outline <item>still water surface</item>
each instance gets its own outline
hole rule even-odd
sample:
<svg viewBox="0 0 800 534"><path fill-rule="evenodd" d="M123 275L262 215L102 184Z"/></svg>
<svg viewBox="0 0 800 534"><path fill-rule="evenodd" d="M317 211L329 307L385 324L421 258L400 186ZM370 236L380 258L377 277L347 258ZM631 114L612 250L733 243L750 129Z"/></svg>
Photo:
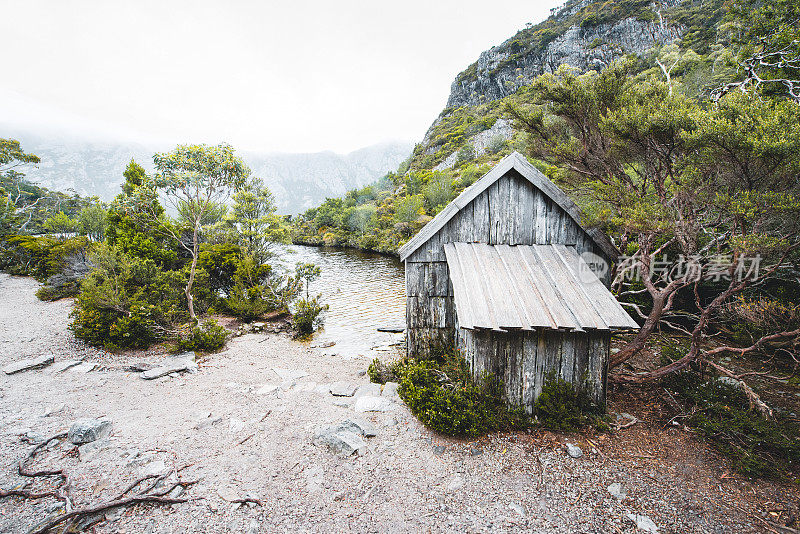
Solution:
<svg viewBox="0 0 800 534"><path fill-rule="evenodd" d="M398 335L378 332L377 327L397 326L405 323L404 271L401 263L393 257L347 249L290 245L278 252L279 264L291 270L297 262L309 262L318 265L322 270L320 278L311 283L311 294L322 294L323 302L331 306L325 317L324 329L314 336L314 344L333 341L337 344L329 350L348 356L370 353L371 348L397 340Z"/></svg>

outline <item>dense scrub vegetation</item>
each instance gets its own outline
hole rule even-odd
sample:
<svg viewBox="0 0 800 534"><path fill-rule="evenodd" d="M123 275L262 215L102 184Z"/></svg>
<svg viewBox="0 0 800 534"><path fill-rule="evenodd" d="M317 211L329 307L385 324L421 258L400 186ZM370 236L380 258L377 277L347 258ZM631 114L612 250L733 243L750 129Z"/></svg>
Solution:
<svg viewBox="0 0 800 534"><path fill-rule="evenodd" d="M722 380L692 372L685 372L672 376L665 385L688 405L690 415L683 421L694 428L720 452L730 459L735 468L748 475L778 478L797 478L800 462L800 430L792 416L780 413L775 419L770 420L753 413L748 398L734 380Z"/></svg>
<svg viewBox="0 0 800 534"><path fill-rule="evenodd" d="M308 283L320 272L312 265L298 265L296 273L277 273L269 264L275 242L287 242L288 231L282 219L277 216L272 195L260 179L254 178L229 146L180 146L173 153L155 155L157 173L149 177L141 166L132 161L125 170L122 192L109 204L51 192L28 183L16 168L39 162L37 157L25 153L15 140L3 140L0 156L3 191L0 268L10 273L33 276L46 284L37 294L43 299L77 296L70 326L76 337L106 349L143 348L160 341L172 341L176 350L217 351L224 343L228 333L214 321L212 314L230 314L249 322L271 312L298 312L294 323L304 335L316 328L326 307L308 293ZM306 296L299 300L305 282ZM169 202L169 213L161 204Z"/></svg>

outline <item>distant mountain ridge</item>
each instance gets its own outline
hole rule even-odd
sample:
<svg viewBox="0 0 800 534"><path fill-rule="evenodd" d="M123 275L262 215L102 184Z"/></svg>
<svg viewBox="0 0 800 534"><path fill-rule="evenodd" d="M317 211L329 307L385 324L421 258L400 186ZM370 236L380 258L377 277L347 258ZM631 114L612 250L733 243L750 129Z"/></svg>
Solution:
<svg viewBox="0 0 800 534"><path fill-rule="evenodd" d="M242 151L238 153L250 167L255 175L261 177L273 192L280 214L296 214L321 203L325 198L341 196L348 190L361 187L378 179L397 166L411 154L412 144L399 142L387 142L366 147L344 155L331 152L304 153L269 153ZM62 191L74 191L83 196L97 196L106 201L110 200L119 193L123 178L122 173L130 160L134 159L148 171L152 171L152 157L154 153L171 150L171 145L146 145L134 142L114 141L99 141L87 138L65 139L63 135L47 135L16 128L7 129L1 127L0 137L11 137L19 140L26 151L41 157L41 164L25 171L27 179L51 189Z"/></svg>

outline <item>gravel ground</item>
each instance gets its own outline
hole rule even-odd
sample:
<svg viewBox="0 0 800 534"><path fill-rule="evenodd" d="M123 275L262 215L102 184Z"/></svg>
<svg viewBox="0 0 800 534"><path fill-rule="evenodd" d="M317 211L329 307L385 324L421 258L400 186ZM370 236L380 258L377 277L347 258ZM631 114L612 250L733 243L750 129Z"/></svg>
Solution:
<svg viewBox="0 0 800 534"><path fill-rule="evenodd" d="M111 436L79 450L64 442L37 458L37 467L65 466L70 478L69 492L76 507L109 499L144 472L166 466L182 467L182 477L200 481L186 490L191 502L171 505L142 505L113 512L92 528L98 533L343 531L374 532L434 531L633 532L637 529L627 514L647 515L663 532L765 532L761 518L798 503L797 488L764 482L752 482L729 473L722 462L685 430L640 423L613 434L563 436L538 431L493 435L473 443L443 438L424 429L399 401L389 411L359 414L328 393L326 385L339 380L365 386L367 358L346 359L296 342L282 334L249 334L232 339L224 351L199 360L199 372L147 381L124 368L134 362L160 363L171 357L155 352L114 355L84 346L67 331L70 300L48 303L35 299L35 281L0 274L0 367L23 358L54 354L56 362L78 358L98 365L92 372L35 370L0 377L0 489L26 482L16 474L16 464L39 438L63 432L78 418L103 417L113 421ZM358 415L370 421L379 429L364 455L342 458L312 444L313 429ZM24 532L59 507L56 500L0 499L0 532ZM273 367L303 370L309 374L291 387L268 394L256 393L264 384L282 384ZM573 459L563 449L566 441L580 445L585 457ZM618 482L627 495L619 500L609 493L608 485ZM231 503L233 497L256 497L262 504Z"/></svg>

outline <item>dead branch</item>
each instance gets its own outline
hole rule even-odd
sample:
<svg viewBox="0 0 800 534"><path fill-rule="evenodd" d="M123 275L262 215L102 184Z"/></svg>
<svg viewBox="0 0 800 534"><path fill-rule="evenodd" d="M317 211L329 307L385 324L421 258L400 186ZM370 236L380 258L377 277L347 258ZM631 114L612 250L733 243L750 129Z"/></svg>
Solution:
<svg viewBox="0 0 800 534"><path fill-rule="evenodd" d="M757 393L748 386L744 381L740 379L733 373L727 369L716 363L707 359L704 359L705 362L724 375L739 381L739 386L747 397L751 409L755 408L762 416L769 420L774 419L774 414L772 408L768 406L765 402L761 400Z"/></svg>
<svg viewBox="0 0 800 534"><path fill-rule="evenodd" d="M21 489L16 489L6 490L0 489L0 498L11 497L15 496L33 500L51 497L59 499L60 495L56 491L52 491L37 493L19 488Z"/></svg>
<svg viewBox="0 0 800 534"><path fill-rule="evenodd" d="M67 432L63 432L46 439L31 450L18 464L18 472L20 476L32 478L44 476L55 476L57 475L66 478L63 469L57 469L34 471L29 471L28 467L28 463L32 461L36 455L52 441L67 438Z"/></svg>
<svg viewBox="0 0 800 534"><path fill-rule="evenodd" d="M252 503L256 504L260 506L263 506L263 502L262 500L250 497L245 497L241 498L237 498L230 501L230 502L235 503L242 503L240 504Z"/></svg>
<svg viewBox="0 0 800 534"><path fill-rule="evenodd" d="M35 527L27 534L43 534L67 520L94 515L108 510L134 504L146 503L173 504L183 503L191 500L187 498L175 498L153 495L134 495L93 505L79 508L59 516Z"/></svg>

